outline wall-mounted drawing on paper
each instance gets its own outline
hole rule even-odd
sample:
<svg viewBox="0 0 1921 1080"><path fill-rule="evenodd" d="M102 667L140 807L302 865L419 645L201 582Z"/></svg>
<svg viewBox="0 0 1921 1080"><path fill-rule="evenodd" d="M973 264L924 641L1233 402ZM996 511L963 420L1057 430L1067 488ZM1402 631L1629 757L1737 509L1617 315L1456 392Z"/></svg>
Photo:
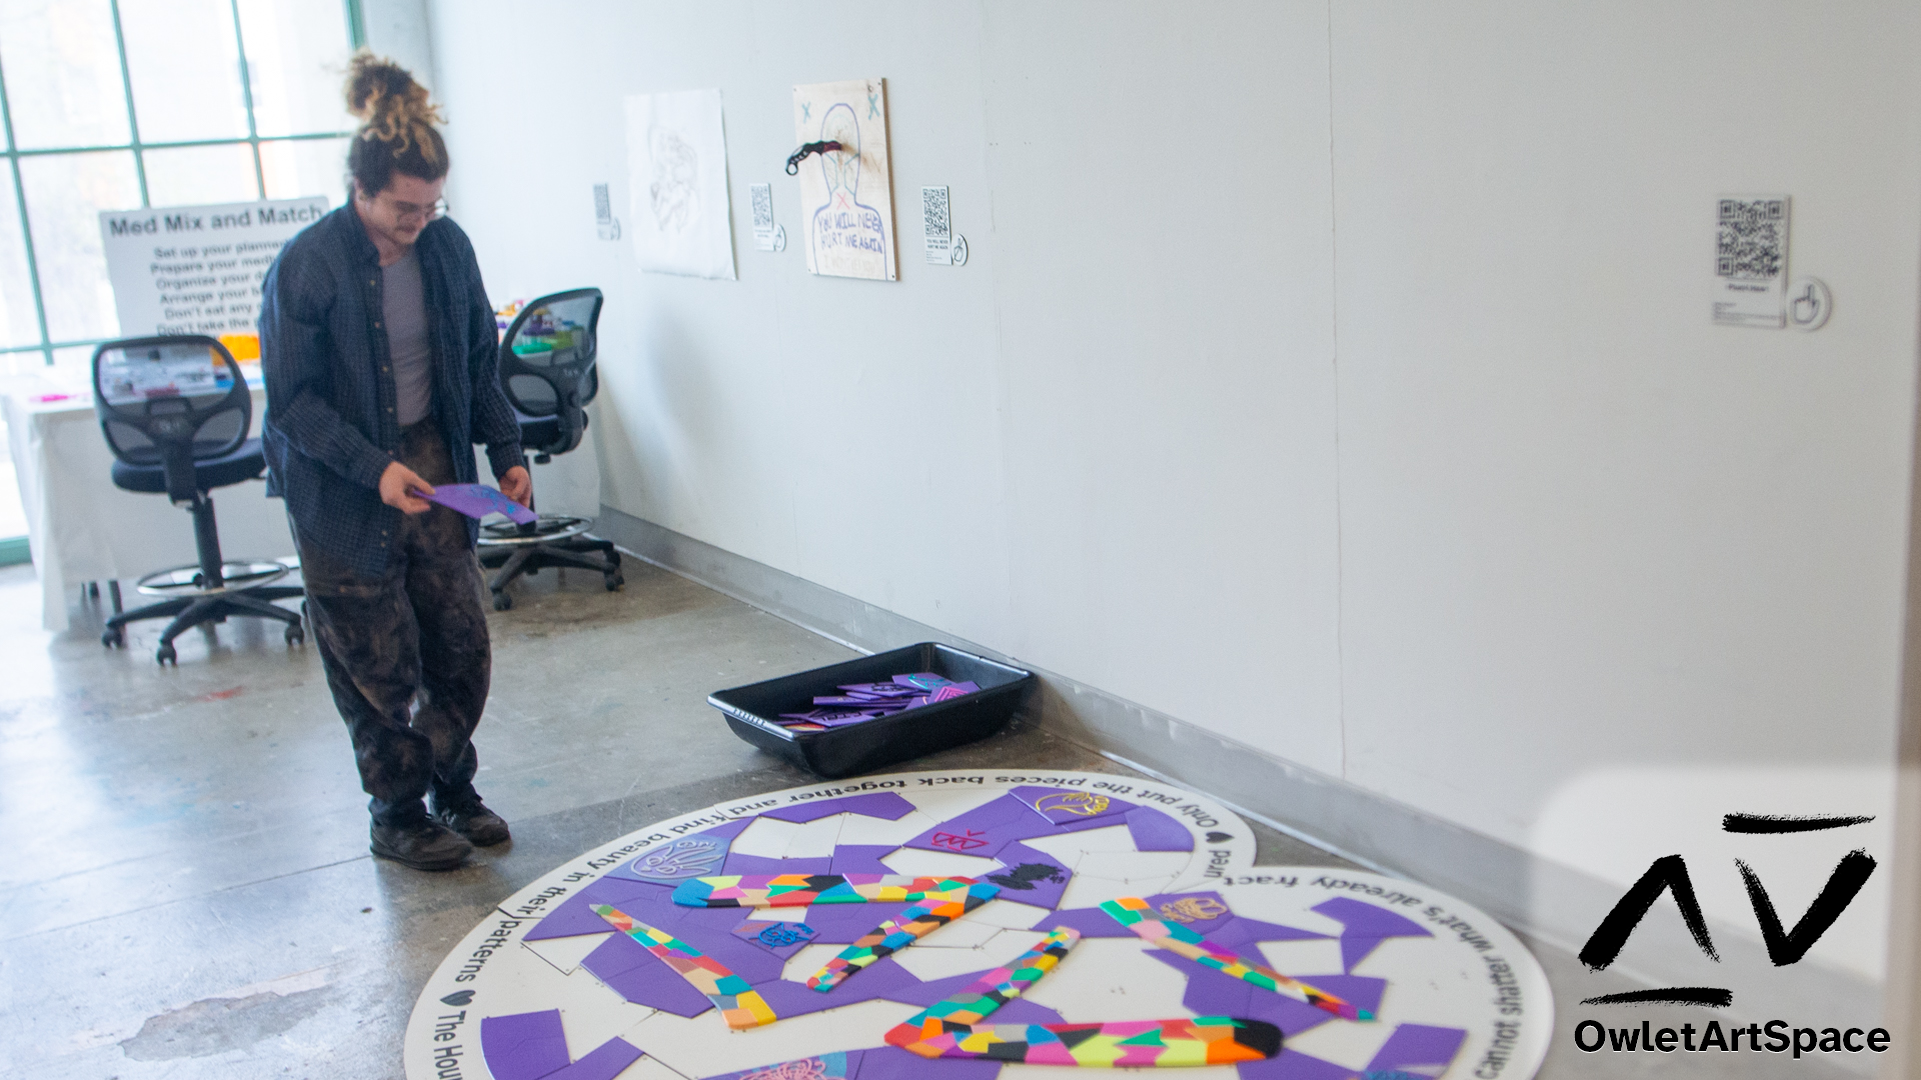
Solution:
<svg viewBox="0 0 1921 1080"><path fill-rule="evenodd" d="M630 96L625 99L631 207L629 225L638 262L645 271L730 280L736 278L731 235L721 97L718 89Z"/></svg>
<svg viewBox="0 0 1921 1080"><path fill-rule="evenodd" d="M825 141L840 142L842 149L812 156L801 164L799 174L808 267L816 274L884 280L897 279L897 252L894 232L884 79L872 79L796 86L794 96L797 141L802 144Z"/></svg>

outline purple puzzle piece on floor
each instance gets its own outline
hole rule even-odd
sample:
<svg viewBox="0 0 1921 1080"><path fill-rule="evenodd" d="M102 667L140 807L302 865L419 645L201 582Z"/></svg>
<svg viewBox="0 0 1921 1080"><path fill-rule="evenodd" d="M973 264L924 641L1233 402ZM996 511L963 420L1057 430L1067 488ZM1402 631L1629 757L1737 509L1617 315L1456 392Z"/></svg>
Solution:
<svg viewBox="0 0 1921 1080"><path fill-rule="evenodd" d="M1160 810L1148 807L1142 807L1126 812L1124 819L1138 851L1192 851L1194 847L1193 837L1188 829Z"/></svg>
<svg viewBox="0 0 1921 1080"><path fill-rule="evenodd" d="M1072 825L1094 820L1114 819L1106 824L1120 824L1123 814L1138 808L1138 804L1103 793L1041 786L1022 786L1010 789L1009 795L1054 825Z"/></svg>
<svg viewBox="0 0 1921 1080"><path fill-rule="evenodd" d="M609 875L653 882L676 883L698 877L717 875L729 853L731 839L702 835L695 835L680 838L645 852L609 871Z"/></svg>
<svg viewBox="0 0 1921 1080"><path fill-rule="evenodd" d="M591 910L594 904L608 904L624 911L648 904L651 898L662 896L671 897L671 886L611 874L583 886L581 891L564 900L538 922L522 939L528 941L611 932L613 928Z"/></svg>
<svg viewBox="0 0 1921 1080"><path fill-rule="evenodd" d="M479 519L495 513L505 514L517 523L526 524L539 520L536 514L510 499L496 489L480 484L436 484L434 494L419 496L469 517Z"/></svg>
<svg viewBox="0 0 1921 1080"><path fill-rule="evenodd" d="M630 1002L688 1018L698 1016L714 1007L712 1001L661 960L624 934L615 933L581 961L583 966L604 984Z"/></svg>
<svg viewBox="0 0 1921 1080"><path fill-rule="evenodd" d="M1394 911L1348 897L1334 897L1310 909L1342 923L1341 948L1344 967L1350 972L1385 939L1403 936L1432 936L1431 931Z"/></svg>
<svg viewBox="0 0 1921 1080"><path fill-rule="evenodd" d="M907 842L906 847L992 858L1009 843L1044 836L1057 835L1060 831L1010 794L997 798L935 826Z"/></svg>
<svg viewBox="0 0 1921 1080"><path fill-rule="evenodd" d="M806 823L839 813L850 813L891 821L898 820L917 808L913 804L895 792L881 792L806 803L764 812L761 817L795 823Z"/></svg>
<svg viewBox="0 0 1921 1080"><path fill-rule="evenodd" d="M1367 1072L1404 1071L1418 1069L1424 1074L1438 1075L1454 1058L1467 1034L1464 1029L1415 1024L1400 1024L1377 1052L1367 1067Z"/></svg>
<svg viewBox="0 0 1921 1080"><path fill-rule="evenodd" d="M1188 976L1182 1003L1199 1015L1227 1015L1266 1020L1281 1028L1290 1037L1337 1018L1333 1014L1277 992L1266 990L1166 951L1154 949L1146 954ZM1354 976L1283 972L1369 1011L1377 1011L1386 987L1386 980Z"/></svg>
<svg viewBox="0 0 1921 1080"><path fill-rule="evenodd" d="M1002 848L995 858L1002 863L1003 869L984 873L981 878L1001 887L998 899L1052 909L1059 903L1074 875L1057 859L1017 841Z"/></svg>
<svg viewBox="0 0 1921 1080"><path fill-rule="evenodd" d="M830 872L837 875L862 874L894 875L898 873L880 860L897 849L895 845L848 845L837 845L832 858Z"/></svg>
<svg viewBox="0 0 1921 1080"><path fill-rule="evenodd" d="M569 1059L560 1013L554 1010L482 1018L481 1024L482 1051L488 1068L498 1080L539 1080L568 1065Z"/></svg>
<svg viewBox="0 0 1921 1080"><path fill-rule="evenodd" d="M817 936L818 932L804 922L790 921L767 921L750 919L739 924L731 931L735 936L759 947L785 960L801 950Z"/></svg>
<svg viewBox="0 0 1921 1080"><path fill-rule="evenodd" d="M549 1075L548 1080L613 1080L643 1055L641 1051L619 1037L614 1037L567 1067Z"/></svg>

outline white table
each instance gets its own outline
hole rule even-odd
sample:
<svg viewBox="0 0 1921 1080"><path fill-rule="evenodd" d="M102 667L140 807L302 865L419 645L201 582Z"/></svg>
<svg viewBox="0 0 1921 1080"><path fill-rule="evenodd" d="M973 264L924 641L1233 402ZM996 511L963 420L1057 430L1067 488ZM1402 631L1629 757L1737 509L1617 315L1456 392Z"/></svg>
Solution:
<svg viewBox="0 0 1921 1080"><path fill-rule="evenodd" d="M34 400L55 391L46 383L12 386L3 397L9 443L28 524L32 556L42 587L42 625L49 630L66 630L72 591L85 582L133 579L158 569L198 562L191 516L162 495L127 492L115 487L109 475L114 456L104 440L89 397L84 394L59 401ZM264 479L216 489L212 494L224 559L289 558L295 553L282 500L266 498ZM253 387L253 436L257 436L265 405L264 391ZM143 602L135 593L126 597L129 607Z"/></svg>

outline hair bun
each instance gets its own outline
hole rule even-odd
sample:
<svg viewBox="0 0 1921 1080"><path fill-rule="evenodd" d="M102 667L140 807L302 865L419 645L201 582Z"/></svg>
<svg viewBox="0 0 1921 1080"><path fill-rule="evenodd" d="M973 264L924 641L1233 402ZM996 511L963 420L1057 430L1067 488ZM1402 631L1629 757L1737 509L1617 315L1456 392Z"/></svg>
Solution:
<svg viewBox="0 0 1921 1080"><path fill-rule="evenodd" d="M346 102L349 112L362 122L359 138L392 144L396 156L417 142L431 159L433 141L423 130L443 121L439 108L431 103L426 88L418 84L407 70L390 59L375 56L363 47L351 60L345 91Z"/></svg>

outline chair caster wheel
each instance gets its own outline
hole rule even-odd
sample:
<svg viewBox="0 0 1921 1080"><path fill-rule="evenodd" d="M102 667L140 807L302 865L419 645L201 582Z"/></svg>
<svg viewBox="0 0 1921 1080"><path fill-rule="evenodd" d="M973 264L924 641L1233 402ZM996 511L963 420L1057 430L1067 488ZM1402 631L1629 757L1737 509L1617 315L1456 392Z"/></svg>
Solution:
<svg viewBox="0 0 1921 1080"><path fill-rule="evenodd" d="M616 591L624 584L624 577L618 571L615 571L604 574L604 582L606 590L611 592Z"/></svg>
<svg viewBox="0 0 1921 1080"><path fill-rule="evenodd" d="M493 594L493 606L496 611L503 611L511 609L513 602L511 596L503 592L497 592Z"/></svg>
<svg viewBox="0 0 1921 1080"><path fill-rule="evenodd" d="M156 652L156 661L163 665L172 662L177 668L177 652L171 644L161 644Z"/></svg>
<svg viewBox="0 0 1921 1080"><path fill-rule="evenodd" d="M110 648L124 646L124 633L118 629L109 629L103 632L100 639L103 646Z"/></svg>
<svg viewBox="0 0 1921 1080"><path fill-rule="evenodd" d="M304 643L305 637L305 630L297 624L290 624L285 628L283 636L286 643L291 646Z"/></svg>

